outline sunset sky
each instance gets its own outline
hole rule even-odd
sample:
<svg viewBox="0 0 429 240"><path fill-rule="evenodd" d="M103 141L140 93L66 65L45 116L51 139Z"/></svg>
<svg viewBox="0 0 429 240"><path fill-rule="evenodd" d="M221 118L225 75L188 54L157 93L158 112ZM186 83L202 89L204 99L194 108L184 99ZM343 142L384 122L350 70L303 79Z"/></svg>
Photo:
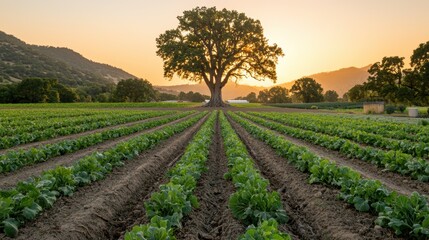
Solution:
<svg viewBox="0 0 429 240"><path fill-rule="evenodd" d="M169 81L163 78L162 59L156 55L155 39L166 30L177 27L178 22L177 17L187 10L200 6L223 8L244 12L247 16L261 21L265 35L271 43L276 43L284 50L285 56L280 59L277 67L278 83L292 81L302 76L351 66L362 67L380 60L385 56L404 56L408 62L413 50L421 43L429 41L429 0L264 0L159 0L153 1L141 0L0 0L0 30L13 35L30 44L45 45L71 48L89 59L119 67L139 77L147 79L156 85L184 84L188 81L176 79ZM240 83L269 86L273 82L262 82L244 80Z"/></svg>

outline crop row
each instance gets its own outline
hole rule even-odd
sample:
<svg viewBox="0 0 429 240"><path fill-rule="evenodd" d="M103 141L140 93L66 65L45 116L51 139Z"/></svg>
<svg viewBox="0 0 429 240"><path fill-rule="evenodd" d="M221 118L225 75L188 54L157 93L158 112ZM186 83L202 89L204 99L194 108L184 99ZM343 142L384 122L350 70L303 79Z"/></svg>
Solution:
<svg viewBox="0 0 429 240"><path fill-rule="evenodd" d="M28 143L40 141L52 138L59 136L63 136L82 132L100 128L124 123L147 119L148 118L166 115L172 113L165 111L160 111L158 112L146 112L141 114L129 116L125 117L121 115L105 116L95 117L97 118L90 117L86 117L78 122L64 120L64 127L58 128L49 128L41 130L35 131L25 131L15 135L8 136L4 136L0 138L0 149L5 149L10 147Z"/></svg>
<svg viewBox="0 0 429 240"><path fill-rule="evenodd" d="M152 194L149 200L145 203L146 215L151 219L150 223L134 226L131 231L125 234L125 240L150 239L175 239L174 234L174 228L181 228L181 221L183 217L191 211L193 207L198 207L197 197L193 193L203 171L206 171L206 162L208 158L210 145L212 141L214 133L214 125L217 115L217 111L214 111L196 134L188 145L183 155L173 168L169 172L170 181L159 186L159 191Z"/></svg>
<svg viewBox="0 0 429 240"><path fill-rule="evenodd" d="M46 128L60 128L64 126L64 120L70 121L74 121L85 120L86 118L90 118L114 116L118 114L126 116L140 114L136 112L114 111L106 111L101 111L87 112L83 112L72 114L50 114L50 111L45 111L46 116L44 115L40 115L32 116L31 113L25 112L21 112L22 120L19 116L11 118L1 119L0 126L0 132L2 136L10 135L16 133L21 129L36 130Z"/></svg>
<svg viewBox="0 0 429 240"><path fill-rule="evenodd" d="M338 137L292 127L286 126L280 123L269 121L266 119L244 113L239 113L239 115L251 120L261 125L296 138L304 140L338 152L349 158L355 158L372 163L389 170L390 171L399 173L403 175L409 175L413 178L425 182L429 181L429 162L424 159L418 158L414 158L413 156L394 150L386 151L371 147L365 147L351 141Z"/></svg>
<svg viewBox="0 0 429 240"><path fill-rule="evenodd" d="M426 127L413 124L377 120L373 118L360 119L355 117L347 116L340 116L336 115L334 116L318 114L310 114L294 113L290 114L282 114L292 121L305 121L314 122L318 124L324 124L337 127L346 125L349 126L353 126L354 129L383 136L389 138L401 140L405 139L416 142L429 142L429 133Z"/></svg>
<svg viewBox="0 0 429 240"><path fill-rule="evenodd" d="M103 178L115 167L124 165L124 161L135 157L142 152L155 146L162 141L167 139L176 134L183 131L193 125L204 116L207 112L203 112L186 120L172 126L167 126L156 131L140 135L129 140L121 143L101 153L96 152L81 159L71 166L68 167L62 166L46 171L39 176L25 181L19 182L16 187L8 190L2 190L0 193L0 215L1 227L8 236L16 236L18 233L18 227L26 221L34 219L43 209L51 207L59 195L69 196L79 187L86 185Z"/></svg>
<svg viewBox="0 0 429 240"><path fill-rule="evenodd" d="M309 119L304 118L296 120L292 119L287 115L276 113L259 113L253 112L252 115L260 116L266 118L292 126L304 129L327 134L332 136L336 136L372 146L390 150L397 150L418 157L424 157L428 155L429 151L429 146L427 143L427 139L419 139L423 142L415 142L405 139L401 140L388 138L373 133L369 133L362 130L357 129L354 124L337 118L336 124L328 124L320 120L318 120L319 116L314 116ZM414 136L415 141L419 136ZM400 133L394 133L399 137ZM322 119L325 117L321 116L319 117ZM382 130L382 127L378 128ZM426 140L426 142L422 141Z"/></svg>
<svg viewBox="0 0 429 240"><path fill-rule="evenodd" d="M220 116L221 131L228 163L229 171L225 174L225 178L232 180L238 191L232 194L229 200L229 206L234 216L248 226L245 234L240 237L240 239L291 239L289 235L278 231L278 223L286 223L288 218L283 208L279 193L275 191L268 191L269 180L263 178L259 172L254 166L253 161L247 151L245 146L234 131L222 112Z"/></svg>
<svg viewBox="0 0 429 240"><path fill-rule="evenodd" d="M118 111L116 112L102 112L98 114L86 116L86 115L75 117L71 117L52 119L48 119L44 121L37 120L25 125L21 126L17 126L13 127L12 124L2 127L0 127L0 137L15 135L24 133L28 132L43 131L53 131L51 130L60 131L64 128L92 123L103 122L108 122L120 118L126 118L141 117L147 114L150 115L154 113L150 112L130 112ZM157 112L158 114L163 113L167 111Z"/></svg>
<svg viewBox="0 0 429 240"><path fill-rule="evenodd" d="M229 113L232 119L243 127L253 136L263 141L274 149L280 155L296 166L301 171L310 173L309 183L324 183L335 187L340 188L340 198L353 205L359 211L368 211L379 215L375 223L381 226L392 228L396 234L410 238L425 239L429 238L429 209L427 199L415 191L411 196L402 195L388 189L377 180L364 178L357 172L347 167L339 166L329 160L321 158L304 147L299 147L280 137L272 131L263 129L234 113Z"/></svg>
<svg viewBox="0 0 429 240"><path fill-rule="evenodd" d="M162 125L194 113L194 111L189 111L187 112L183 112L164 118L150 121L126 127L122 127L108 130L79 137L75 139L64 140L56 143L43 145L39 147L35 147L27 150L15 150L9 151L5 154L0 156L0 173L14 171L22 167L41 162L43 162L51 158L75 152L82 149L113 139L128 135L147 129Z"/></svg>
<svg viewBox="0 0 429 240"><path fill-rule="evenodd" d="M95 115L106 110L94 110L72 109L66 109L68 110L60 109L27 109L23 110L15 109L3 109L0 113L0 125L5 123L9 124L12 122L16 122L17 118L23 121L42 120L54 118L67 117L71 117L87 115Z"/></svg>

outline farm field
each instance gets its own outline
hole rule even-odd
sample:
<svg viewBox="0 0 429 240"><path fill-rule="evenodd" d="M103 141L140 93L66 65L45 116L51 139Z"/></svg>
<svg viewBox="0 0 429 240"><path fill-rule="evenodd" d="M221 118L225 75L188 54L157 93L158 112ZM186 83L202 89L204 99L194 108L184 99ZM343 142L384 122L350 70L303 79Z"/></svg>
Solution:
<svg viewBox="0 0 429 240"><path fill-rule="evenodd" d="M429 127L396 118L382 117L368 117L345 114L331 114L295 109L236 107L214 110L187 106L149 107L78 107L20 107L13 109L3 108L0 113L0 217L1 239L132 239L429 239L429 209L427 198L429 191Z"/></svg>

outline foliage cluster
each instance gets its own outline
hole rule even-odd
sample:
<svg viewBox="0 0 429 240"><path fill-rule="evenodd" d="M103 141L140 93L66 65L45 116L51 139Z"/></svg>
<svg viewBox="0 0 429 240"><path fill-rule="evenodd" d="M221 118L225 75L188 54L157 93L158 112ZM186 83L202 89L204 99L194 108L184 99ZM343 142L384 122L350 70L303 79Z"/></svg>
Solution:
<svg viewBox="0 0 429 240"><path fill-rule="evenodd" d="M404 70L404 58L398 56L384 57L381 62L377 62L372 65L368 71L371 74L366 83L355 86L348 91L347 95L350 101L371 100L377 100L381 99L389 103L396 104L403 103L409 105L429 105L429 42L419 44L419 46L412 52L410 64L411 68Z"/></svg>

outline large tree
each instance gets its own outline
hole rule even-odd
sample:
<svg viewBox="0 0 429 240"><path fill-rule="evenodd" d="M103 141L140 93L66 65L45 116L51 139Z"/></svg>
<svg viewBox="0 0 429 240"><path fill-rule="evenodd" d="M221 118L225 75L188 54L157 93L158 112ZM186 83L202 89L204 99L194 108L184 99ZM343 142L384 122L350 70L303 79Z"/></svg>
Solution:
<svg viewBox="0 0 429 240"><path fill-rule="evenodd" d="M211 96L208 106L224 106L221 90L230 80L237 81L242 78L250 77L259 80L271 79L275 82L277 78L276 71L276 66L279 56L283 56L282 49L275 44L270 45L264 35L260 21L248 17L243 13L224 9L219 11L215 8L198 7L192 10L183 12L183 16L178 16L179 26L175 29L169 30L159 36L156 40L158 50L156 54L164 60L164 76L171 79L176 74L181 78L199 82L204 81L210 90Z"/></svg>
<svg viewBox="0 0 429 240"><path fill-rule="evenodd" d="M402 85L403 73L404 61L404 57L393 56L395 57L384 57L381 62L376 62L369 68L368 72L370 75L368 78L367 86L367 90L371 91L375 94L377 98L381 98L387 101L392 102L398 102L398 91Z"/></svg>
<svg viewBox="0 0 429 240"><path fill-rule="evenodd" d="M429 105L429 40L428 42L420 44L418 48L414 50L411 59L411 64L410 64L413 69L406 72L407 74L404 80L404 85L411 90L414 94L414 98L412 102L423 105Z"/></svg>
<svg viewBox="0 0 429 240"><path fill-rule="evenodd" d="M324 100L324 96L322 95L323 89L320 84L316 82L313 78L312 78L307 77L296 80L290 91L294 94L297 99L305 103L316 102L320 102Z"/></svg>

